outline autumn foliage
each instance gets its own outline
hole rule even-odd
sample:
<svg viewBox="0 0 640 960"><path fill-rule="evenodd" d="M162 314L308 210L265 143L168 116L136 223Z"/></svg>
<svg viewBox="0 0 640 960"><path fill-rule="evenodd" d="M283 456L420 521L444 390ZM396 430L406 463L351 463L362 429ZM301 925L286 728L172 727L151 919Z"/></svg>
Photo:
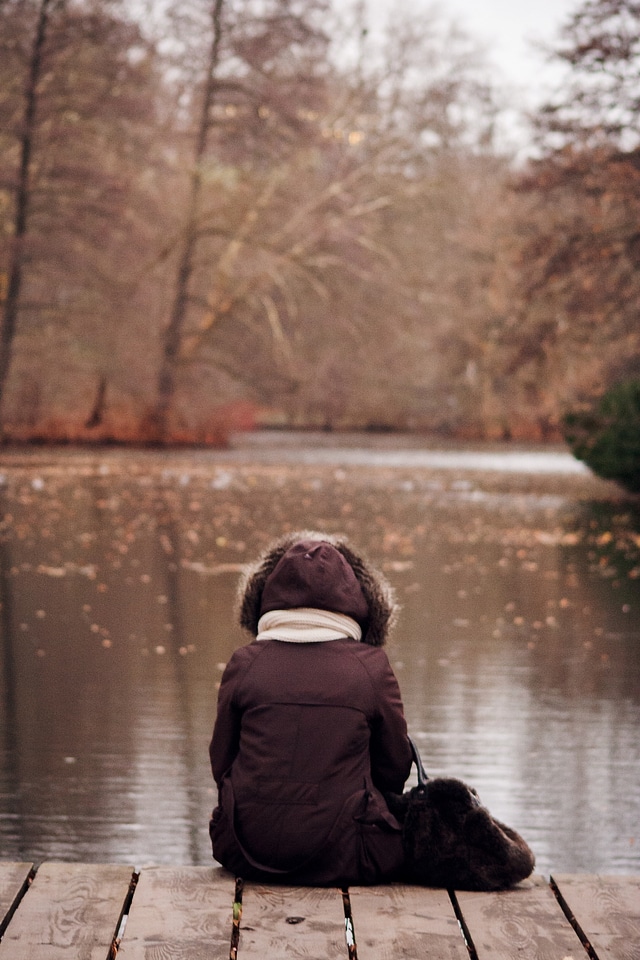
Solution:
<svg viewBox="0 0 640 960"><path fill-rule="evenodd" d="M497 138L503 112L496 80L472 39L438 15L393 14L381 36L373 35L359 6L348 14L325 2L196 0L166 5L141 22L121 0L11 0L2 6L0 58L0 423L4 439L219 444L239 424L267 422L299 427L411 429L464 438L559 439L562 410L589 395L600 394L640 352L637 324L640 184L637 96L640 71L638 4L614 0L590 0L569 20L556 53L569 73L557 100L541 108L535 118L535 157L516 167Z"/></svg>

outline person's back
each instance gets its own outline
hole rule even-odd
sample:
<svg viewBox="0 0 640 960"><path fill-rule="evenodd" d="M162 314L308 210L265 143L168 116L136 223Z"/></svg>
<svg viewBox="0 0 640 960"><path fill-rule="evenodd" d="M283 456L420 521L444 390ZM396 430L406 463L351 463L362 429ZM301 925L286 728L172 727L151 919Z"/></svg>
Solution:
<svg viewBox="0 0 640 960"><path fill-rule="evenodd" d="M383 791L401 792L412 762L398 684L381 646L393 611L386 583L358 558L353 567L331 543L311 537L291 538L272 551L248 580L244 593L242 621L251 628L256 624L257 640L234 653L223 675L218 702L218 713L210 750L212 768L221 799L210 823L214 857L238 874L301 883L373 883L395 875L403 858L400 828L384 802ZM377 645L366 643L369 634Z"/></svg>

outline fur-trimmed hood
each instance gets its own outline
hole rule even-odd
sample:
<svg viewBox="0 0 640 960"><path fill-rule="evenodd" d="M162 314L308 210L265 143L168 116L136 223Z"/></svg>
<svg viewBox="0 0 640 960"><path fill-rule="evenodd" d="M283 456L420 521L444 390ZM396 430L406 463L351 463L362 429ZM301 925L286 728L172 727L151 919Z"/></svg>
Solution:
<svg viewBox="0 0 640 960"><path fill-rule="evenodd" d="M370 564L368 560L354 550L344 536L306 530L289 534L273 542L254 563L247 568L240 582L238 592L238 609L240 625L256 637L258 630L263 590L267 579L286 552L299 541L310 540L329 543L341 554L353 571L362 591L368 607L368 617L362 641L373 646L381 646L386 642L389 632L396 620L398 608L392 588L384 575Z"/></svg>

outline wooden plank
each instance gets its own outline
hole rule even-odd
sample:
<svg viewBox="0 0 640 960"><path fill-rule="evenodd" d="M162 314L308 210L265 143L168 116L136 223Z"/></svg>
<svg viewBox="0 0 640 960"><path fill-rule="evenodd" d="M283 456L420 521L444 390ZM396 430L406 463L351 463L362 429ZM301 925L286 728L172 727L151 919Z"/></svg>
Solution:
<svg viewBox="0 0 640 960"><path fill-rule="evenodd" d="M559 875L551 878L563 903L578 923L581 932L591 945L599 960L640 960L640 877Z"/></svg>
<svg viewBox="0 0 640 960"><path fill-rule="evenodd" d="M17 899L26 887L33 864L29 863L22 863L0 862L0 934L4 928L7 918L15 904Z"/></svg>
<svg viewBox="0 0 640 960"><path fill-rule="evenodd" d="M118 960L187 960L228 960L232 925L232 908L235 882L233 876L220 868L212 867L150 867L142 869L133 898L118 953Z"/></svg>
<svg viewBox="0 0 640 960"><path fill-rule="evenodd" d="M317 960L346 960L348 953L345 935L345 918L341 891L336 888L319 888L267 886L247 883L244 890L238 954L239 960L264 960L265 956L272 960L303 958Z"/></svg>
<svg viewBox="0 0 640 960"><path fill-rule="evenodd" d="M21 902L0 943L0 960L101 960L105 960L114 936L122 908L128 893L133 867L121 865L94 865L46 863L40 867L30 888Z"/></svg>
<svg viewBox="0 0 640 960"><path fill-rule="evenodd" d="M410 958L427 957L431 960L468 960L468 952L448 893L444 890L394 884L386 886L350 888L350 900L359 960L396 960L403 957Z"/></svg>
<svg viewBox="0 0 640 960"><path fill-rule="evenodd" d="M543 878L537 876L508 891L495 893L455 892L464 924L475 949L478 960L540 960L586 960L586 954L577 936L564 915L551 889Z"/></svg>

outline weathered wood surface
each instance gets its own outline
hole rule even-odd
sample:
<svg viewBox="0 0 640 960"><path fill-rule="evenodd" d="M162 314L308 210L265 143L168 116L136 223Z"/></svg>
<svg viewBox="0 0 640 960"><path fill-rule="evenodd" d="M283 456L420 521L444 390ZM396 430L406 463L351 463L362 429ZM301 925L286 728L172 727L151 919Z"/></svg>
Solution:
<svg viewBox="0 0 640 960"><path fill-rule="evenodd" d="M445 890L439 890L394 884L387 886L351 888L349 892L359 960L396 960L400 958L428 958L432 960L470 960L449 895Z"/></svg>
<svg viewBox="0 0 640 960"><path fill-rule="evenodd" d="M317 960L342 960L347 956L345 936L345 918L341 891L334 888L303 888L246 884L243 896L238 957L244 960L293 960L297 958L313 958Z"/></svg>
<svg viewBox="0 0 640 960"><path fill-rule="evenodd" d="M33 865L29 863L10 863L0 862L0 936L8 920L9 915L20 894L26 887Z"/></svg>
<svg viewBox="0 0 640 960"><path fill-rule="evenodd" d="M233 876L217 867L145 867L137 879L132 867L50 863L40 865L30 886L31 864L0 863L0 916L8 919L0 945L0 960L202 960L225 960L232 955L242 960L372 960L500 960L640 960L640 877L555 876L550 883L538 876L502 893L448 892L398 884L368 888L352 887L345 899L340 890L244 884L238 941L232 938L235 883ZM356 949L345 935L345 908L354 921Z"/></svg>
<svg viewBox="0 0 640 960"><path fill-rule="evenodd" d="M640 960L640 877L604 876L579 876L557 875L552 877L561 901L575 919L581 934L591 946L599 960Z"/></svg>
<svg viewBox="0 0 640 960"><path fill-rule="evenodd" d="M177 867L150 867L142 870L137 884L118 953L125 960L208 960L228 960L232 922L232 895L235 879L229 874L217 868Z"/></svg>
<svg viewBox="0 0 640 960"><path fill-rule="evenodd" d="M498 893L457 892L456 896L462 917L478 960L512 960L515 956L530 960L564 960L584 955L584 951L576 934L568 922L550 887L541 877L534 877L511 890Z"/></svg>
<svg viewBox="0 0 640 960"><path fill-rule="evenodd" d="M9 924L0 944L0 960L101 960L106 960L128 892L133 869L128 866L45 863L40 868Z"/></svg>

